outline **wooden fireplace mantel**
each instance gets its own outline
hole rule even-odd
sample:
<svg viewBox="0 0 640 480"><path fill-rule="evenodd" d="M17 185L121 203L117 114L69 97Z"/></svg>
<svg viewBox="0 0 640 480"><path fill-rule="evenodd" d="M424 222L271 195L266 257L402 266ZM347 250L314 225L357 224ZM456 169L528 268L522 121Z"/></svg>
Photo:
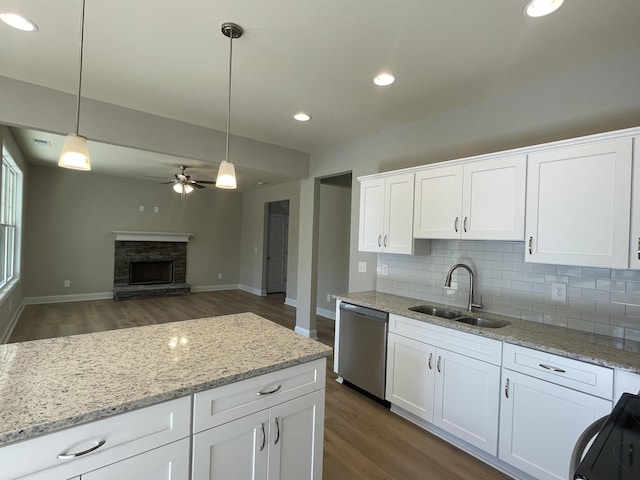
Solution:
<svg viewBox="0 0 640 480"><path fill-rule="evenodd" d="M153 232L131 231L113 231L116 241L146 241L169 242L188 242L190 237L194 235L193 233L167 232Z"/></svg>

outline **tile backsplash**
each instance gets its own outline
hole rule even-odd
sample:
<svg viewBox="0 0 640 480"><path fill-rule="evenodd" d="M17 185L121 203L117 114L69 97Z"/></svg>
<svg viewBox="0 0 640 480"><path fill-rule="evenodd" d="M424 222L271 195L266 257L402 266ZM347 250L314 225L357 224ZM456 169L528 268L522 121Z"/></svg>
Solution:
<svg viewBox="0 0 640 480"><path fill-rule="evenodd" d="M456 269L450 289L443 286L446 274L453 264L464 263L474 269L474 301L482 303L482 311L611 336L640 341L640 271L528 263L524 261L525 243L520 242L450 240L431 240L431 253L427 255L408 255L378 254L378 266L388 265L388 276L377 275L377 291L466 308L468 299L469 277L465 269ZM564 284L566 288L566 301L552 300L552 284Z"/></svg>

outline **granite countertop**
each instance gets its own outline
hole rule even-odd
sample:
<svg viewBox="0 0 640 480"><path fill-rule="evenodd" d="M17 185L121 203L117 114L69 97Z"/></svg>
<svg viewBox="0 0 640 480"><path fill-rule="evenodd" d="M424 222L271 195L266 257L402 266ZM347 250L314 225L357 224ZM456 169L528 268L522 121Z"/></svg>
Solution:
<svg viewBox="0 0 640 480"><path fill-rule="evenodd" d="M510 322L507 326L494 329L477 327L467 324L410 311L409 307L426 304L439 306L446 309L464 312L462 308L438 304L426 301L377 292L376 291L336 295L335 298L359 305L376 309L426 322L480 335L486 337L551 353L599 365L640 373L640 342L621 339L508 317L486 313L481 310L474 311L475 316L491 319L504 320Z"/></svg>
<svg viewBox="0 0 640 480"><path fill-rule="evenodd" d="M230 315L11 344L0 345L0 445L136 409L328 356L331 348L251 313Z"/></svg>

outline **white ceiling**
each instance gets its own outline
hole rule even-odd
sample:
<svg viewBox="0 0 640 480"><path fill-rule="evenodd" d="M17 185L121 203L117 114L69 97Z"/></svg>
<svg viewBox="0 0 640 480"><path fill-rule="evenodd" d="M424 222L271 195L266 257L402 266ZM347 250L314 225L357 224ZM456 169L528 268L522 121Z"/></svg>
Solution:
<svg viewBox="0 0 640 480"><path fill-rule="evenodd" d="M578 69L610 57L640 50L640 0L567 0L558 13L534 20L523 15L524 0L86 0L86 15L83 96L126 107L224 131L226 118L229 40L220 33L220 24L230 20L246 29L243 37L234 41L232 120L231 129L234 134L307 152L317 151L336 144L487 98ZM77 81L80 0L3 0L0 9L20 12L40 26L37 33L22 33L0 23L0 75L75 94ZM383 69L395 73L396 84L383 88L372 85L372 77ZM313 116L311 122L297 123L291 116L302 109Z"/></svg>

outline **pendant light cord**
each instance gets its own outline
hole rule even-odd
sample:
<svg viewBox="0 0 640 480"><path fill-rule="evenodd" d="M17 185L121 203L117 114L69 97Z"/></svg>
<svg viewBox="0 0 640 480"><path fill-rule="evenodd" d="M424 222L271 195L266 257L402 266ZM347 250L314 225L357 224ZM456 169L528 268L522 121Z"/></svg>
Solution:
<svg viewBox="0 0 640 480"><path fill-rule="evenodd" d="M79 63L78 88L76 111L76 119L75 134L78 136L79 132L80 102L81 94L82 77L83 67L83 53L84 35L85 13L85 0L81 0L81 24L80 28Z"/></svg>
<svg viewBox="0 0 640 480"><path fill-rule="evenodd" d="M233 40L233 29L231 29L229 37L230 41L229 54L229 67L228 90L228 105L227 120L226 143L226 155L225 160L229 162L229 139L230 131L231 109L231 90L232 68L232 62Z"/></svg>

